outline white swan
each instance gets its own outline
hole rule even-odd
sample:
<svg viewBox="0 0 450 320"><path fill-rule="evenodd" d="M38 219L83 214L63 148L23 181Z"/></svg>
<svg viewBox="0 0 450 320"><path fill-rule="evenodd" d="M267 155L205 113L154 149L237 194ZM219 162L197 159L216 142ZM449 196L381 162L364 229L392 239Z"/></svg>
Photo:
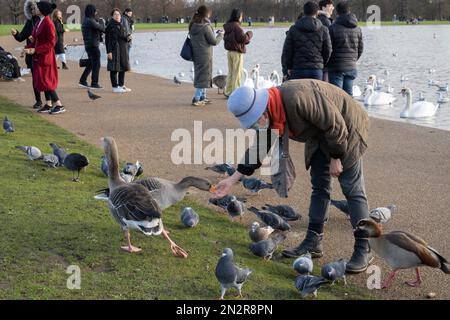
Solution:
<svg viewBox="0 0 450 320"><path fill-rule="evenodd" d="M248 75L248 71L244 68L243 70L244 78L242 82L241 87L249 87L254 88L254 82Z"/></svg>
<svg viewBox="0 0 450 320"><path fill-rule="evenodd" d="M385 81L384 79L376 79L378 78L374 75L370 75L367 81L367 83L370 85L377 91L381 91L383 89L383 85Z"/></svg>
<svg viewBox="0 0 450 320"><path fill-rule="evenodd" d="M358 85L354 85L353 88L353 97L356 98L360 97L362 96L362 92L359 86Z"/></svg>
<svg viewBox="0 0 450 320"><path fill-rule="evenodd" d="M270 88L274 87L274 83L269 80L265 79L264 77L260 76L260 67L258 63L255 68L252 71L252 78L254 82L254 87L255 89L266 88Z"/></svg>
<svg viewBox="0 0 450 320"><path fill-rule="evenodd" d="M412 103L412 94L411 89L407 88L402 88L401 94L405 97L406 95L406 103L405 108L400 114L400 118L421 118L430 117L434 115L438 109L439 105L435 105L431 102L423 101Z"/></svg>
<svg viewBox="0 0 450 320"><path fill-rule="evenodd" d="M270 74L269 79L273 84L275 86L280 86L282 84L282 80L280 74L275 70Z"/></svg>
<svg viewBox="0 0 450 320"><path fill-rule="evenodd" d="M366 106L387 105L391 105L396 99L393 95L388 93L382 92L375 92L372 86L371 85L367 85L364 92L364 103Z"/></svg>
<svg viewBox="0 0 450 320"><path fill-rule="evenodd" d="M386 92L392 94L394 92L394 88L389 84L387 87Z"/></svg>

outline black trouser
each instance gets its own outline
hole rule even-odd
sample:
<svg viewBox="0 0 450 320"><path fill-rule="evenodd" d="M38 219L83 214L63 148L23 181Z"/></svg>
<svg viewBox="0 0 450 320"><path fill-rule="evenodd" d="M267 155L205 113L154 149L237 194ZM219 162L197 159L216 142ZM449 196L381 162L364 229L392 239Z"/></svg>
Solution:
<svg viewBox="0 0 450 320"><path fill-rule="evenodd" d="M40 91L36 90L34 83L34 75L32 63L31 62L31 67L30 69L32 74L32 78L33 84L32 82L34 94L36 103L41 104L42 104L41 96Z"/></svg>
<svg viewBox="0 0 450 320"><path fill-rule="evenodd" d="M119 87L123 87L124 86L125 76L125 72L119 72L111 71L110 73L111 83L113 88Z"/></svg>
<svg viewBox="0 0 450 320"><path fill-rule="evenodd" d="M46 101L52 101L53 103L58 101L59 99L58 95L57 95L56 91L52 90L53 91L46 91L44 92Z"/></svg>
<svg viewBox="0 0 450 320"><path fill-rule="evenodd" d="M92 71L91 87L92 86L98 85L100 66L101 68L100 55L101 57L100 49L97 47L85 47L85 49L89 59L89 61L80 79L80 83L85 83L87 82L87 78Z"/></svg>

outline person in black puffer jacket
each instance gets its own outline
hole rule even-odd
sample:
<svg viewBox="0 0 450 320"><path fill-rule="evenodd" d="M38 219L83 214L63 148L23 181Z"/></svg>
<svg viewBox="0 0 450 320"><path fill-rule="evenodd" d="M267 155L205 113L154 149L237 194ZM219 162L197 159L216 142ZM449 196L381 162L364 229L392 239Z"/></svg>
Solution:
<svg viewBox="0 0 450 320"><path fill-rule="evenodd" d="M26 44L29 45L31 44L31 35L35 25L40 20L36 13L36 4L35 0L27 0L24 4L24 14L27 19L23 28L21 32L15 29L11 29L11 33L18 42L22 42L26 40ZM42 106L42 102L41 95L39 91L35 89L34 82L33 84L33 88L35 99L35 103L33 106L34 109L38 109ZM33 73L32 60L32 55L25 54L25 61L28 69L30 69Z"/></svg>
<svg viewBox="0 0 450 320"><path fill-rule="evenodd" d="M356 16L351 13L347 2L343 1L336 6L338 17L330 28L330 34L333 46L333 53L327 66L329 74L329 82L341 88L350 95L353 95L353 83L357 76L356 64L363 52L363 41L361 28L358 27L358 22Z"/></svg>
<svg viewBox="0 0 450 320"><path fill-rule="evenodd" d="M319 5L320 9L318 15L318 19L321 21L324 26L328 28L332 25L333 21L332 17L334 10L334 5L333 0L320 0ZM328 71L328 70L325 65L325 67L323 71L323 81L328 82L329 82Z"/></svg>
<svg viewBox="0 0 450 320"><path fill-rule="evenodd" d="M319 8L317 3L310 1L304 4L304 16L297 21L295 25L291 27L287 34L283 49L282 58L283 76L291 80L294 79L301 79L310 78L319 80L323 80L323 69L330 57L332 49L330 37L328 29L317 19Z"/></svg>
<svg viewBox="0 0 450 320"><path fill-rule="evenodd" d="M79 85L84 88L88 87L87 78L92 71L92 79L90 89L102 89L98 82L100 67L101 67L100 60L100 53L99 44L102 39L102 35L105 31L105 23L103 19L96 20L97 9L94 5L90 4L85 7L85 17L81 26L85 49L89 59L89 62L80 78Z"/></svg>

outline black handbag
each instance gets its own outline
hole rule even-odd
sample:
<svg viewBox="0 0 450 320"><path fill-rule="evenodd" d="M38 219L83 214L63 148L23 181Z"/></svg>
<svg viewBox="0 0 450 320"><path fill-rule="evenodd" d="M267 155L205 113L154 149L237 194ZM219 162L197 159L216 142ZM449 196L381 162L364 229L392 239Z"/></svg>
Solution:
<svg viewBox="0 0 450 320"><path fill-rule="evenodd" d="M185 41L181 50L180 56L185 60L188 61L193 61L193 49L190 37L188 36Z"/></svg>
<svg viewBox="0 0 450 320"><path fill-rule="evenodd" d="M283 137L280 137L279 156L279 165L278 172L272 175L271 179L274 189L281 198L288 198L288 193L292 187L295 181L296 176L295 167L289 153L289 127L286 121L285 131Z"/></svg>
<svg viewBox="0 0 450 320"><path fill-rule="evenodd" d="M88 58L82 58L85 56L86 52L84 52L82 56L79 60L79 64L80 68L84 68L88 66L90 62L90 59Z"/></svg>

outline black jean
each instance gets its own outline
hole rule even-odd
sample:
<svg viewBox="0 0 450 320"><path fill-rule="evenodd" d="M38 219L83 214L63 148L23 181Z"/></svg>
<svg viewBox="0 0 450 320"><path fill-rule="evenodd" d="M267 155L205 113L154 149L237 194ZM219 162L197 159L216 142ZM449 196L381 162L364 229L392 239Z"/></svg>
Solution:
<svg viewBox="0 0 450 320"><path fill-rule="evenodd" d="M328 213L332 189L331 184L330 165L330 161L322 151L318 150L313 156L310 173L313 192L312 193L309 212L309 224L323 227L324 222ZM368 201L365 192L365 187L364 182L362 158L358 162L351 167L345 169L338 179L343 193L348 202L350 218L354 229L359 221L369 217Z"/></svg>
<svg viewBox="0 0 450 320"><path fill-rule="evenodd" d="M85 49L89 59L89 61L80 79L80 83L87 83L87 78L92 71L91 85L93 86L98 85L99 78L99 74L101 65L100 57L101 57L100 49L97 47L85 47Z"/></svg>
<svg viewBox="0 0 450 320"><path fill-rule="evenodd" d="M33 89L35 98L35 102L40 104L42 103L41 96L41 92L36 89L34 84L34 80L32 80L33 82ZM30 68L32 75L32 79L34 79L33 74L33 68L31 64L31 70Z"/></svg>
<svg viewBox="0 0 450 320"><path fill-rule="evenodd" d="M46 101L48 101L57 102L59 99L58 95L57 95L56 91L46 91L44 92Z"/></svg>
<svg viewBox="0 0 450 320"><path fill-rule="evenodd" d="M111 84L113 88L119 87L123 87L124 86L125 76L125 72L119 72L111 71L110 74Z"/></svg>

